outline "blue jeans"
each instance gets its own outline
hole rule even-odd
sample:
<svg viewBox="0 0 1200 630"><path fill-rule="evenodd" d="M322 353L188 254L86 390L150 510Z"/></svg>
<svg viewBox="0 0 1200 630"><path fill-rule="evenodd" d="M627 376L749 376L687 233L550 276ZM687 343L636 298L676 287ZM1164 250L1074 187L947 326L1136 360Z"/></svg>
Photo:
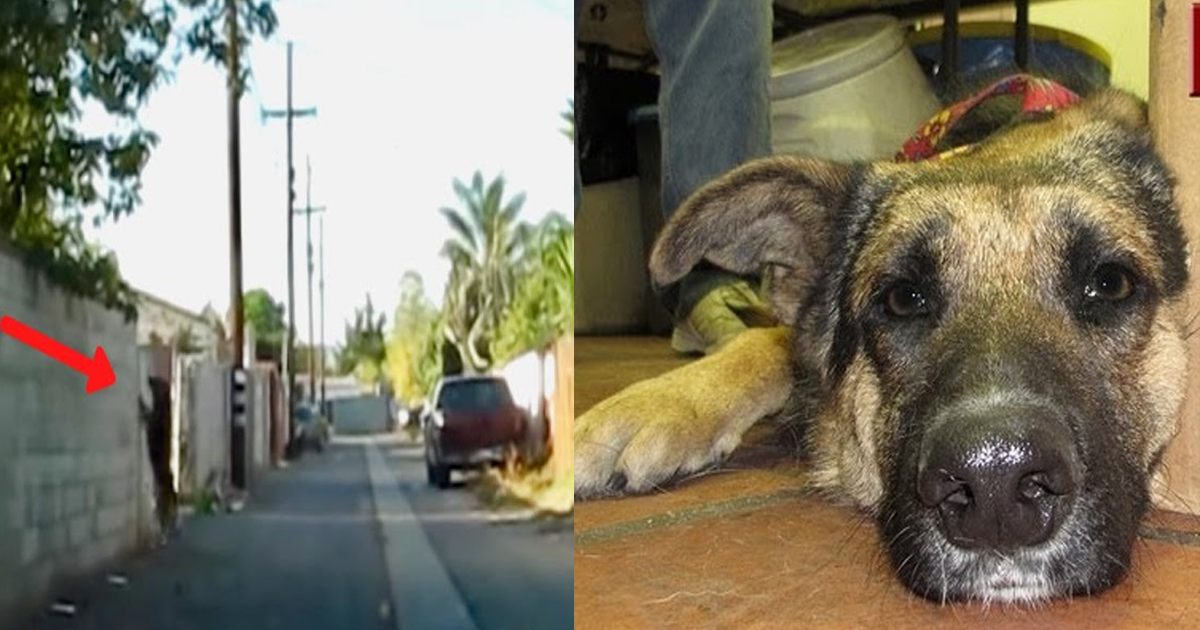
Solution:
<svg viewBox="0 0 1200 630"><path fill-rule="evenodd" d="M770 103L768 93L772 14L770 0L644 0L646 29L660 62L662 77L659 96L659 120L662 148L662 209L667 217L699 187L747 161L770 155Z"/></svg>
<svg viewBox="0 0 1200 630"><path fill-rule="evenodd" d="M688 197L706 183L745 162L771 154L769 84L772 10L770 0L643 0L645 27L660 63L659 122L661 141L661 207L666 218ZM685 315L688 307L681 304L677 310L670 295L663 295L670 309ZM576 213L579 207L580 179L576 152ZM576 27L579 23L583 0L576 0Z"/></svg>

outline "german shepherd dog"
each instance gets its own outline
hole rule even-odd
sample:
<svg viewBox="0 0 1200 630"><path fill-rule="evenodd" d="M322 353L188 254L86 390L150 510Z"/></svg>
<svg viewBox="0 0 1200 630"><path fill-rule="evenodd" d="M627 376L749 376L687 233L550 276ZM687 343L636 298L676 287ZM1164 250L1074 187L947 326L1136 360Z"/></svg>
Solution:
<svg viewBox="0 0 1200 630"><path fill-rule="evenodd" d="M1103 591L1126 575L1138 526L1149 505L1151 479L1175 430L1186 370L1182 298L1190 262L1169 171L1152 146L1145 103L1122 91L1102 90L1055 114L1008 128L967 152L945 160L847 165L794 157L773 157L746 164L698 191L669 219L650 258L651 277L661 286L676 281L703 259L737 273L762 273L769 282L769 301L785 327L748 330L715 353L659 377L635 384L579 417L575 431L575 492L579 498L649 491L677 477L716 465L734 449L749 426L768 416L797 424L814 484L834 497L851 501L873 516L896 574L913 592L935 601L1031 602Z"/></svg>

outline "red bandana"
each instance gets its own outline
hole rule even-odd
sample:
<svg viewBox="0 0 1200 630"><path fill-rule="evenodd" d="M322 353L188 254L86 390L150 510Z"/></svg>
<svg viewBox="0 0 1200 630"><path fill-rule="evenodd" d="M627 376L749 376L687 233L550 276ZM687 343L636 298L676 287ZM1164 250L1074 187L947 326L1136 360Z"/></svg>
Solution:
<svg viewBox="0 0 1200 630"><path fill-rule="evenodd" d="M974 145L966 145L942 152L937 151L937 146L949 128L959 121L965 114L985 100L998 95L1023 94L1021 116L1034 113L1051 112L1069 107L1080 100L1079 96L1065 87L1048 79L1037 78L1027 74L1016 74L1000 80L969 99L954 104L943 110L921 126L915 134L907 140L895 157L896 162L911 162L929 159L944 159L970 150Z"/></svg>

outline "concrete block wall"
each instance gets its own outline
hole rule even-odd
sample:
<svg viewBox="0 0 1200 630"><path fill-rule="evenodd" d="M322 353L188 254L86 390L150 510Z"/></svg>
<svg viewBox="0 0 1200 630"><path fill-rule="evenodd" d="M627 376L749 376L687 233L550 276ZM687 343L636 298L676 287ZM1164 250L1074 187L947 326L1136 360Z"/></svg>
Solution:
<svg viewBox="0 0 1200 630"><path fill-rule="evenodd" d="M85 394L86 377L7 336L0 336L0 457L0 620L40 601L55 581L99 568L137 545L140 531L147 528L143 478L151 474L137 407L139 370L134 325L125 323L120 314L64 293L24 266L19 255L0 243L0 313L7 314L89 356L102 345L117 377L114 385L92 395Z"/></svg>

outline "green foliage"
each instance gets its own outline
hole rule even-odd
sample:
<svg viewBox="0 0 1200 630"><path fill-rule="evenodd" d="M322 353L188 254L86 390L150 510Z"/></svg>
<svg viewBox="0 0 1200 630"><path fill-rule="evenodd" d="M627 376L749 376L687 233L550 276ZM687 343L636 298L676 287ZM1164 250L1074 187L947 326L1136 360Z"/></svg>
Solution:
<svg viewBox="0 0 1200 630"><path fill-rule="evenodd" d="M496 177L485 187L481 173L476 171L469 186L455 178L453 187L462 204L461 209L442 208L441 212L451 226L453 236L445 242L441 253L451 261L451 271L444 297L445 334L456 346L466 367L473 372L485 371L493 362L489 349L489 337L496 329L515 288L515 270L523 254L523 248L529 237L529 226L517 220L525 199L524 193L519 193L509 199L504 198L505 181L502 176Z"/></svg>
<svg viewBox="0 0 1200 630"><path fill-rule="evenodd" d="M574 327L574 237L573 226L558 213L551 213L534 229L534 236L520 269L514 297L507 307L495 333L491 351L498 363L503 363L527 351L543 349L555 339Z"/></svg>
<svg viewBox="0 0 1200 630"><path fill-rule="evenodd" d="M254 328L256 358L260 360L277 361L281 360L281 351L286 324L284 320L285 308L282 302L276 302L265 289L257 288L243 293L243 307L244 321Z"/></svg>
<svg viewBox="0 0 1200 630"><path fill-rule="evenodd" d="M200 345L191 326L186 324L177 329L172 339L172 346L176 352L184 354L201 352L203 349Z"/></svg>
<svg viewBox="0 0 1200 630"><path fill-rule="evenodd" d="M161 59L177 22L176 6L165 1L152 7L140 0L5 0L0 5L0 237L7 237L25 253L28 262L66 290L123 311L129 320L136 316L136 295L121 278L113 255L85 242L80 227L86 211L95 223L129 214L140 202L140 177L158 138L139 124L136 116L150 94L169 74ZM200 12L183 39L186 50L212 57L221 49L222 0L180 0L181 6ZM277 23L269 2L239 1L245 35L244 53L252 36L270 36ZM109 134L88 134L77 128L85 103L98 105L117 122Z"/></svg>
<svg viewBox="0 0 1200 630"><path fill-rule="evenodd" d="M575 122L574 99L568 99L568 109L560 113L560 117L564 122L566 126L559 131L573 143L575 142Z"/></svg>
<svg viewBox="0 0 1200 630"><path fill-rule="evenodd" d="M423 279L417 272L406 271L401 281L401 291L400 302L396 309L386 347L386 364L393 388L398 399L409 405L415 405L424 400L431 391L442 371L441 345L443 338L441 313L425 294Z"/></svg>
<svg viewBox="0 0 1200 630"><path fill-rule="evenodd" d="M177 0L181 5L192 12L193 21L183 34L183 41L190 52L201 55L205 59L220 67L226 67L229 45L227 15L227 0ZM246 61L249 45L256 36L266 40L274 33L278 25L278 19L273 9L271 0L233 0L237 3L238 27L239 75L238 79L239 91L243 89L250 76Z"/></svg>
<svg viewBox="0 0 1200 630"><path fill-rule="evenodd" d="M320 364L322 360L319 347L312 346L305 344L297 344L294 349L295 351L295 360L294 365L298 373L308 374L310 363L310 355L313 360L313 364L316 373L320 374Z"/></svg>
<svg viewBox="0 0 1200 630"><path fill-rule="evenodd" d="M354 373L362 383L377 384L383 376L383 366L386 356L386 347L384 339L385 314L376 314L372 303L368 295L365 308L356 309L354 324L345 326L345 342L336 355L337 372L341 374Z"/></svg>
<svg viewBox="0 0 1200 630"><path fill-rule="evenodd" d="M80 216L74 216L56 223L48 213L37 214L25 212L19 215L11 229L12 238L17 247L24 252L24 259L30 267L41 270L50 281L72 294L94 299L111 309L121 311L127 321L136 320L137 292L120 277L117 262L113 254L85 241L79 224ZM5 209L0 204L0 215Z"/></svg>

